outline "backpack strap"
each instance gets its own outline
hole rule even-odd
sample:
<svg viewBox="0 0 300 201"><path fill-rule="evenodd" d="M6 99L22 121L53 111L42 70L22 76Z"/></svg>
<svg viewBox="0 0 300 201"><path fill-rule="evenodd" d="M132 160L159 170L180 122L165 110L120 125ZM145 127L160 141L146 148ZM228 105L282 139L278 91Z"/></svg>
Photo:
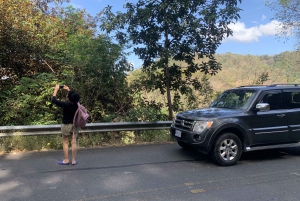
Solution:
<svg viewBox="0 0 300 201"><path fill-rule="evenodd" d="M77 105L78 107L73 118L73 123L72 127L73 133L73 138L74 136L75 122L76 117L79 111L79 108L80 104L78 101Z"/></svg>
<svg viewBox="0 0 300 201"><path fill-rule="evenodd" d="M79 111L79 107L80 105L78 101L77 105L78 107L74 115L73 120L73 125L74 127L76 117Z"/></svg>

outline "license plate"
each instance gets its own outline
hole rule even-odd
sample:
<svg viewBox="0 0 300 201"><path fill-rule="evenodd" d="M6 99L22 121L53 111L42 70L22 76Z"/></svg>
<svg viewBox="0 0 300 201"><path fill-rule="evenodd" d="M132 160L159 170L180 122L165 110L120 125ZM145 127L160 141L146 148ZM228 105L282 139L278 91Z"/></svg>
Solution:
<svg viewBox="0 0 300 201"><path fill-rule="evenodd" d="M177 130L175 132L175 136L181 138L181 131Z"/></svg>

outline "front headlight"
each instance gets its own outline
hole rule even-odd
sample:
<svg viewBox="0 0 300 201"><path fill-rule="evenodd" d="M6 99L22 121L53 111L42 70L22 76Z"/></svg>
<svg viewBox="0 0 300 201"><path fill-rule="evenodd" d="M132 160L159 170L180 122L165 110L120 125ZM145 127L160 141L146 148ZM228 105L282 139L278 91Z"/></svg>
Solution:
<svg viewBox="0 0 300 201"><path fill-rule="evenodd" d="M197 132L201 132L207 128L210 128L212 126L213 122L214 121L196 121L193 128L193 131Z"/></svg>

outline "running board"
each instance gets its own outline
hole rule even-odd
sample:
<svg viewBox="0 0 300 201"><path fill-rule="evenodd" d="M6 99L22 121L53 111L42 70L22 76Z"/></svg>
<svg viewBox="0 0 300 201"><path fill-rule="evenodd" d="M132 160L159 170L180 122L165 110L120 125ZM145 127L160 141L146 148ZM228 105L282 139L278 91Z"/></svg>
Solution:
<svg viewBox="0 0 300 201"><path fill-rule="evenodd" d="M295 147L300 146L300 142L296 143L284 144L273 145L263 146L250 147L246 147L246 151L245 149L246 152L253 151L262 150L269 149L280 148L284 148Z"/></svg>

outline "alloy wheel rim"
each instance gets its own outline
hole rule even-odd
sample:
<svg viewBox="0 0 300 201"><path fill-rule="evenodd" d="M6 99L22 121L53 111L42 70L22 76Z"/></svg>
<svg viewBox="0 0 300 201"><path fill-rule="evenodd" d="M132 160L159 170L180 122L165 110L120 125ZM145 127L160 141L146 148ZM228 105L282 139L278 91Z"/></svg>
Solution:
<svg viewBox="0 0 300 201"><path fill-rule="evenodd" d="M232 139L225 139L221 144L219 149L219 153L223 160L225 161L229 161L234 160L238 152L238 147L236 142Z"/></svg>

